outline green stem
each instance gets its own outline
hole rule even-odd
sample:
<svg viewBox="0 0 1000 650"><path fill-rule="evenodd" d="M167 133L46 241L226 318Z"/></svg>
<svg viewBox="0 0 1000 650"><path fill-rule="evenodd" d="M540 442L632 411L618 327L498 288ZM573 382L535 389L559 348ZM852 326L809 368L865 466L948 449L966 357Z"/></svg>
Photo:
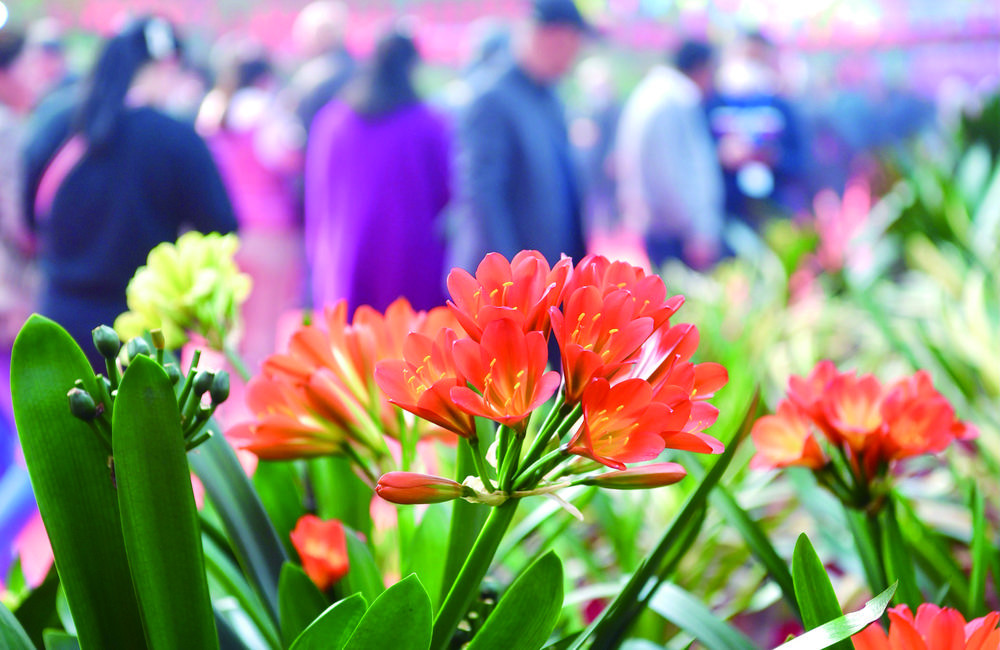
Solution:
<svg viewBox="0 0 1000 650"><path fill-rule="evenodd" d="M487 520L435 618L431 650L444 650L450 647L452 637L457 626L465 614L476 595L496 553L498 547L512 520L520 499L511 499L492 510Z"/></svg>
<svg viewBox="0 0 1000 650"><path fill-rule="evenodd" d="M557 423L562 421L573 409L565 406L563 394L560 392L539 429L522 462L521 466L531 466L540 458L552 437L552 432Z"/></svg>
<svg viewBox="0 0 1000 650"><path fill-rule="evenodd" d="M536 484L550 471L566 459L567 455L564 449L561 447L550 452L534 463L518 475L512 487L516 490L528 489Z"/></svg>
<svg viewBox="0 0 1000 650"><path fill-rule="evenodd" d="M887 587L887 579L881 545L881 528L877 518L877 514L869 514L853 508L845 507L847 519L869 586L873 593L879 593Z"/></svg>
<svg viewBox="0 0 1000 650"><path fill-rule="evenodd" d="M191 391L196 368L200 360L201 352L198 348L193 353L191 362L179 397L178 398L178 404L182 411L185 407L186 401Z"/></svg>
<svg viewBox="0 0 1000 650"><path fill-rule="evenodd" d="M252 375L239 353L235 348L228 344L223 346L223 352L225 357L230 364L243 381L247 382L251 379Z"/></svg>
<svg viewBox="0 0 1000 650"><path fill-rule="evenodd" d="M469 438L468 441L472 454L474 465L477 473L482 481L485 488L488 492L494 492L494 487L489 477L487 467L479 446L479 442L478 438Z"/></svg>
<svg viewBox="0 0 1000 650"><path fill-rule="evenodd" d="M510 491L517 468L524 437L524 433L519 431L515 431L507 449L504 455L504 461L498 477L500 490L506 492Z"/></svg>

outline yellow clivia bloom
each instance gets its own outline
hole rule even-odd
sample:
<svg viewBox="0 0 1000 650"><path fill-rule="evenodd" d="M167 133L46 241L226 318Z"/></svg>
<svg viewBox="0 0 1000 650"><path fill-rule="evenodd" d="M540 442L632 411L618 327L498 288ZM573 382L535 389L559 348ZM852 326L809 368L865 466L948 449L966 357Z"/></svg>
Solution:
<svg viewBox="0 0 1000 650"><path fill-rule="evenodd" d="M167 348L179 348L194 334L203 337L210 346L219 350L234 343L240 332L240 308L252 288L250 277L239 270L233 258L240 242L235 234L201 233L192 231L184 234L175 243L161 243L149 253L146 266L140 267L130 281L126 291L129 310L116 319L115 328L124 340L140 335L145 331L158 328L163 332Z"/></svg>

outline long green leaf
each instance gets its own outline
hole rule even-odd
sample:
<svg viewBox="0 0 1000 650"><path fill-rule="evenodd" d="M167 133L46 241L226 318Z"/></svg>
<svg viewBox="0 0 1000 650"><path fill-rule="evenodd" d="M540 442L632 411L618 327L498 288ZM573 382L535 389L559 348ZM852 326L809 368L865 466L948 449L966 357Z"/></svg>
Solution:
<svg viewBox="0 0 1000 650"><path fill-rule="evenodd" d="M906 544L901 534L891 501L883 511L881 519L882 527L882 555L886 564L885 568L888 581L898 582L898 588L896 592L897 602L904 603L910 607L911 611L915 611L924 600L917 585L913 554Z"/></svg>
<svg viewBox="0 0 1000 650"><path fill-rule="evenodd" d="M781 645L774 650L819 650L839 644L845 644L849 647L853 648L850 637L880 618L891 600L896 588L894 584L866 603L860 610L843 615Z"/></svg>
<svg viewBox="0 0 1000 650"><path fill-rule="evenodd" d="M799 536L793 552L792 571L795 593L804 626L808 630L840 617L843 613L827 572L807 536L803 533ZM837 646L838 650L852 650L848 641Z"/></svg>
<svg viewBox="0 0 1000 650"><path fill-rule="evenodd" d="M341 581L339 585L345 595L359 593L365 597L366 601L374 601L385 589L384 582L373 557L367 545L360 539L355 531L345 525L345 536L347 544L349 567L348 572Z"/></svg>
<svg viewBox="0 0 1000 650"><path fill-rule="evenodd" d="M218 638L206 580L197 511L194 500L179 413L172 383L163 369L148 357L138 356L131 362L122 379L115 402L113 418L113 446L123 533L131 573L140 604L147 640L152 648L218 648Z"/></svg>
<svg viewBox="0 0 1000 650"><path fill-rule="evenodd" d="M432 629L431 610L429 598L415 575L411 574L382 593L367 610L345 646L345 650L372 650L378 648L401 650L425 650L430 646Z"/></svg>
<svg viewBox="0 0 1000 650"><path fill-rule="evenodd" d="M550 551L541 557L519 576L505 593L469 646L469 650L507 650L514 647L525 650L536 650L542 647L550 635L559 617L563 601L563 574L562 565L555 553Z"/></svg>
<svg viewBox="0 0 1000 650"><path fill-rule="evenodd" d="M34 650L34 645L12 612L0 602L0 647L10 650Z"/></svg>
<svg viewBox="0 0 1000 650"><path fill-rule="evenodd" d="M279 599L283 647L289 648L297 637L329 606L329 602L303 570L293 563L286 563L283 567L279 584Z"/></svg>
<svg viewBox="0 0 1000 650"><path fill-rule="evenodd" d="M297 474L298 470L293 462L285 461L260 461L257 466L252 478L254 488L281 542L290 554L293 550L290 539L290 534L298 521L305 513L304 501L301 480Z"/></svg>
<svg viewBox="0 0 1000 650"><path fill-rule="evenodd" d="M316 515L324 520L335 519L363 534L366 539L372 539L372 524L370 512L370 505L372 494L371 488L358 477L350 461L345 457L329 456L307 460L308 475L312 484L312 491L316 504Z"/></svg>
<svg viewBox="0 0 1000 650"><path fill-rule="evenodd" d="M718 617L694 596L672 583L663 583L650 601L650 608L664 618L691 635L703 646L709 650L759 650L750 639Z"/></svg>
<svg viewBox="0 0 1000 650"><path fill-rule="evenodd" d="M972 615L977 616L985 614L987 610L985 598L987 570L990 562L990 554L983 496L981 492L973 484L971 497L973 521L971 547L972 564L969 582L970 602L972 609Z"/></svg>
<svg viewBox="0 0 1000 650"><path fill-rule="evenodd" d="M948 599L954 600L954 606L961 611L968 611L970 605L968 577L957 563L952 552L942 540L939 534L924 524L904 499L897 499L895 513L902 534L922 571L933 582L933 589L948 589Z"/></svg>
<svg viewBox="0 0 1000 650"><path fill-rule="evenodd" d="M757 521L756 523L723 486L717 485L710 497L711 504L718 509L729 524L738 531L754 555L765 567L771 577L779 587L786 602L792 609L794 614L801 619L795 594L793 581L786 562L778 554Z"/></svg>
<svg viewBox="0 0 1000 650"><path fill-rule="evenodd" d="M56 596L58 592L59 584L58 573L52 569L41 584L31 591L28 595L18 606L14 613L17 619L35 646L40 647L44 644L43 633L45 629L58 625L58 618L55 610Z"/></svg>
<svg viewBox="0 0 1000 650"><path fill-rule="evenodd" d="M237 561L264 603L276 628L279 620L278 589L281 567L289 558L249 479L239 462L231 446L221 433L213 420L208 424L214 435L189 455L189 463L205 489L206 495L215 508L229 538Z"/></svg>
<svg viewBox="0 0 1000 650"><path fill-rule="evenodd" d="M749 433L759 398L759 390L749 385L742 418L738 425L733 426L734 433L728 441L725 450L717 459L699 485L689 496L654 549L646 557L641 565L633 574L619 596L576 638L569 650L580 650L592 639L594 648L612 648L620 642L619 637L639 612L636 606L650 581L658 574L666 557L682 532L686 529L693 515L701 510L711 491L720 480L728 467L739 445Z"/></svg>
<svg viewBox="0 0 1000 650"><path fill-rule="evenodd" d="M80 650L80 645L78 640L75 636L59 630L46 629L43 633L43 642L45 650Z"/></svg>
<svg viewBox="0 0 1000 650"><path fill-rule="evenodd" d="M440 599L444 564L441 560L447 553L450 508L455 502L430 505L424 513L409 546L406 556L402 557L404 564L403 573L415 572L431 598L433 608Z"/></svg>
<svg viewBox="0 0 1000 650"><path fill-rule="evenodd" d="M75 619L82 648L145 648L141 618L128 567L116 493L109 468L109 453L89 426L69 413L66 394L78 378L92 395L98 394L94 373L83 352L64 329L42 316L31 315L14 342L11 364L11 390L17 427L34 492L51 544L66 597Z"/></svg>
<svg viewBox="0 0 1000 650"><path fill-rule="evenodd" d="M363 596L356 593L343 599L332 605L310 624L294 642L289 650L341 650L354 632L368 606Z"/></svg>
<svg viewBox="0 0 1000 650"><path fill-rule="evenodd" d="M269 617L258 595L249 584L229 554L209 535L203 531L202 540L206 571L209 581L210 592L214 602L227 596L235 599L238 607L248 617L272 649L282 647L277 626Z"/></svg>

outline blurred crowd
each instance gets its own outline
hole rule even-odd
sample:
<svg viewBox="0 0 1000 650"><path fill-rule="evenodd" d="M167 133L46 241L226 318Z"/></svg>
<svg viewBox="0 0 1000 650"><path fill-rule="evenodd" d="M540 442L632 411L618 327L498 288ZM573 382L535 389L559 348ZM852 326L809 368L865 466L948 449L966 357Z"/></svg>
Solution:
<svg viewBox="0 0 1000 650"><path fill-rule="evenodd" d="M537 249L552 261L623 243L655 267L672 258L702 270L733 253L734 232L757 230L767 217L807 215L819 190L841 191L871 150L914 134L935 119L934 104L903 93L874 97L865 69L845 64L838 85L804 94L782 64L779 49L761 32L748 32L724 44L677 35L669 52L658 53L633 88L624 88L609 52L616 49L570 0L533 0L516 23L481 20L470 26L471 53L467 65L431 90L419 83L420 43L405 17L386 24L370 56L358 57L344 46L353 17L342 2L319 0L302 8L293 27L294 58L278 57L261 43L234 33L218 37L207 56L194 56L178 26L158 16L131 17L101 43L91 66L81 71L70 65L61 28L50 18L21 29L11 21L0 30L0 339L5 351L28 313L35 310L58 321L90 351L89 330L126 310L125 285L153 247L188 229L240 233L239 263L255 284L244 311L243 353L253 365L273 350L279 314L346 299L351 309L365 303L381 310L401 294L419 309L443 303L445 270L457 265L473 271L486 252ZM578 58L588 48L602 53Z"/></svg>

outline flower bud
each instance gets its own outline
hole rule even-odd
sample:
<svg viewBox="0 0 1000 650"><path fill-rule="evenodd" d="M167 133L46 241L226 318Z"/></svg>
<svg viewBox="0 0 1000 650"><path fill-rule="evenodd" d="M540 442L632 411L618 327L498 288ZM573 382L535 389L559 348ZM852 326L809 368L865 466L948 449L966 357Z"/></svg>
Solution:
<svg viewBox="0 0 1000 650"><path fill-rule="evenodd" d="M158 350L163 350L165 347L165 336L160 328L150 330L150 336L154 347Z"/></svg>
<svg viewBox="0 0 1000 650"><path fill-rule="evenodd" d="M121 345L121 341L116 331L112 328L105 325L102 325L92 330L92 334L94 346L105 359L114 360L120 349Z"/></svg>
<svg viewBox="0 0 1000 650"><path fill-rule="evenodd" d="M78 387L74 387L68 391L67 395L69 402L70 412L76 417L84 421L90 421L98 416L97 407L91 395L86 391Z"/></svg>
<svg viewBox="0 0 1000 650"><path fill-rule="evenodd" d="M141 355L150 356L151 350L147 342L142 337L136 337L129 340L126 346L126 353L130 363L136 356Z"/></svg>
<svg viewBox="0 0 1000 650"><path fill-rule="evenodd" d="M443 502L473 494L473 490L447 478L417 473L396 471L384 474L379 480L375 489L376 493L385 500L399 504L426 504Z"/></svg>
<svg viewBox="0 0 1000 650"><path fill-rule="evenodd" d="M199 370L195 375L192 386L194 394L200 396L211 388L214 378L214 373L204 370Z"/></svg>
<svg viewBox="0 0 1000 650"><path fill-rule="evenodd" d="M175 385L181 380L182 376L180 371L176 364L171 364L164 365L164 370L165 370L172 384Z"/></svg>
<svg viewBox="0 0 1000 650"><path fill-rule="evenodd" d="M209 391L212 403L218 405L224 402L228 398L230 390L230 377L228 372L224 371L218 371L214 376Z"/></svg>
<svg viewBox="0 0 1000 650"><path fill-rule="evenodd" d="M654 488L674 484L686 476L686 471L681 465L671 462L662 462L616 471L607 472L584 480L582 484L611 489L625 490Z"/></svg>

